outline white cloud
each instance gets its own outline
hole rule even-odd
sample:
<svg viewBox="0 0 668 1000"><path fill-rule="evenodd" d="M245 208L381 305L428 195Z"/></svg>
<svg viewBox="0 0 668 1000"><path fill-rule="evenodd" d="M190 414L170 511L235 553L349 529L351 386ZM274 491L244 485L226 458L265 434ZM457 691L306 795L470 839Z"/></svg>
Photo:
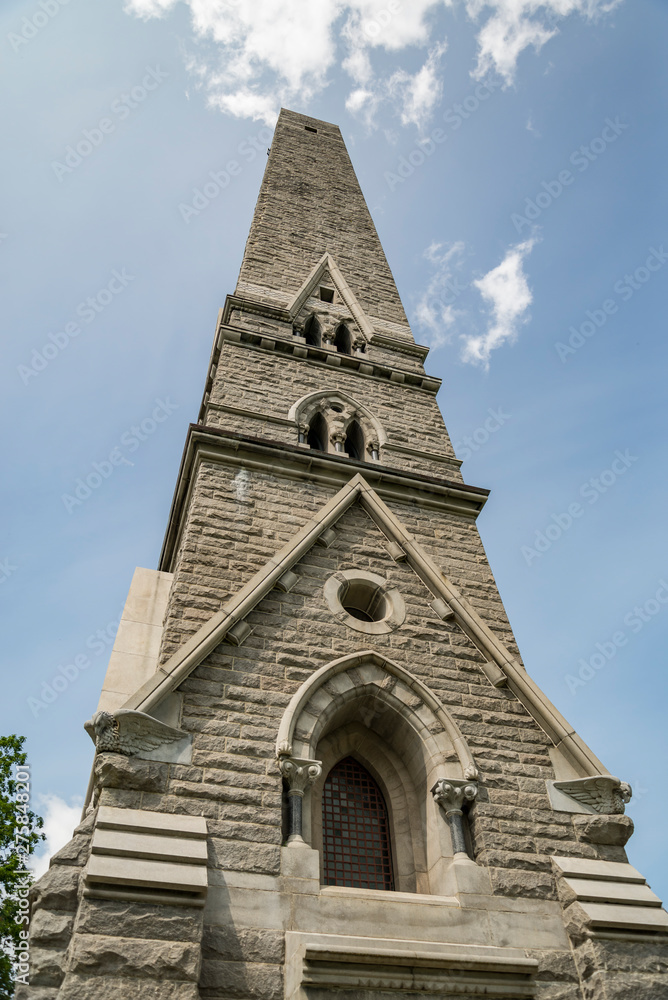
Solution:
<svg viewBox="0 0 668 1000"><path fill-rule="evenodd" d="M459 0L247 0L126 0L125 11L143 19L164 17L182 1L190 10L195 46L187 62L199 86L205 87L210 104L235 117L249 117L272 125L281 106L304 106L328 85L330 73L339 64L353 86L345 104L349 111L371 125L381 104L389 102L403 124L424 128L441 95L440 62L447 42L435 38L435 14L455 5ZM479 48L476 77L495 72L512 83L520 53L530 45L539 50L556 32L559 19L575 13L591 19L616 7L623 0L461 0L470 19L475 23ZM373 70L373 55L379 51L396 54L412 48L428 49L427 59L416 73L399 66L385 78Z"/></svg>
<svg viewBox="0 0 668 1000"><path fill-rule="evenodd" d="M426 61L419 71L411 75L400 69L391 77L388 85L389 93L398 99L399 115L403 125L415 124L420 130L424 129L431 117L432 111L441 99L442 91L442 83L439 77L439 63L447 47L445 43L438 43L429 53Z"/></svg>
<svg viewBox="0 0 668 1000"><path fill-rule="evenodd" d="M591 20L611 11L620 4L623 0L466 0L467 13L471 19L478 21L483 11L489 11L489 17L478 31L478 60L474 75L479 79L494 71L502 76L508 85L513 82L520 54L531 45L538 52L546 42L558 32L558 21L572 14L578 14Z"/></svg>
<svg viewBox="0 0 668 1000"><path fill-rule="evenodd" d="M488 366L491 352L504 344L515 340L519 326L528 320L527 311L532 301L532 294L523 270L524 259L531 251L535 243L533 238L509 249L501 263L482 277L472 283L480 292L490 311L490 324L485 334L464 337L463 360Z"/></svg>
<svg viewBox="0 0 668 1000"><path fill-rule="evenodd" d="M41 842L40 846L31 859L30 867L37 879L47 871L51 856L59 850L71 839L74 828L81 822L82 800L77 797L73 798L70 804L56 795L51 794L38 797L37 810L43 817L44 823L43 831L46 836L46 841Z"/></svg>
<svg viewBox="0 0 668 1000"><path fill-rule="evenodd" d="M420 298L415 309L416 321L425 333L424 338L432 349L438 349L451 341L451 328L461 312L453 307L459 295L467 288L459 280L458 273L461 268L465 248L462 241L447 245L434 242L424 252L424 256L434 268L434 272L425 291Z"/></svg>

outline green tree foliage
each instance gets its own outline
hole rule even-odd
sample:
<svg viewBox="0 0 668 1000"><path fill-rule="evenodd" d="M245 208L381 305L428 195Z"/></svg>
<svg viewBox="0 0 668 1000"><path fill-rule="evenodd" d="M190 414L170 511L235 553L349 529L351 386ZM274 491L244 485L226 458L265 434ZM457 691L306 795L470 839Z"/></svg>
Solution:
<svg viewBox="0 0 668 1000"><path fill-rule="evenodd" d="M24 936L28 925L21 922L18 891L33 880L26 872L27 859L44 836L40 831L43 821L28 808L30 796L30 782L16 782L17 766L26 765L27 756L23 749L26 738L12 735L0 737L0 984L0 1000L10 1000L14 991L14 958L23 930Z"/></svg>

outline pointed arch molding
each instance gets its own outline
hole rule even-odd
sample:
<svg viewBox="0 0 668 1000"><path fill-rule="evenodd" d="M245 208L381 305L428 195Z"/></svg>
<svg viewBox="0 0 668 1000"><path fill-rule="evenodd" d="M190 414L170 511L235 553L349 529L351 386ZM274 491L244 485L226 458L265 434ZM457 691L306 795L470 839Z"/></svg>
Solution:
<svg viewBox="0 0 668 1000"><path fill-rule="evenodd" d="M307 300L319 283L325 272L329 272L336 288L362 333L369 339L374 335L373 327L346 281L334 259L329 253L325 253L311 272L288 305L288 311L292 320L296 317Z"/></svg>
<svg viewBox="0 0 668 1000"><path fill-rule="evenodd" d="M149 713L191 673L225 638L228 632L256 606L317 541L355 502L359 502L383 534L403 550L407 563L436 598L446 603L455 621L486 659L479 665L492 684L499 684L499 669L506 677L508 687L523 705L556 747L563 752L578 776L585 777L609 773L603 765L498 638L484 622L467 599L463 597L362 476L357 474L323 506L265 566L167 660L146 683L131 696L122 707Z"/></svg>
<svg viewBox="0 0 668 1000"><path fill-rule="evenodd" d="M302 417L310 414L313 409L318 407L322 401L327 400L335 401L339 400L360 414L374 429L381 447L387 443L387 435L379 421L368 408L343 391L336 389L324 389L308 393L303 396L292 405L288 415L289 419L298 423Z"/></svg>
<svg viewBox="0 0 668 1000"><path fill-rule="evenodd" d="M472 755L464 737L453 718L430 689L410 671L374 650L364 650L340 657L322 667L303 683L291 700L280 722L276 747L277 756L292 755L305 759L315 759L318 741L326 732L327 725L336 709L371 693L386 705L397 711L412 725L429 751L432 760L442 763L451 758L453 748L460 762L462 773L472 769L477 773ZM416 708L412 703L416 695L422 704Z"/></svg>

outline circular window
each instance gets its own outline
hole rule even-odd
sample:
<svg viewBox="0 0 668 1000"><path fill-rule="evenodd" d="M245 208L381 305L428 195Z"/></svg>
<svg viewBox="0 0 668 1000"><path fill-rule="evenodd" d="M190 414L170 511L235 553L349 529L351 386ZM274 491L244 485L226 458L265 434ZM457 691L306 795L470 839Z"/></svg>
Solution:
<svg viewBox="0 0 668 1000"><path fill-rule="evenodd" d="M328 579L324 588L324 595L330 609L344 624L356 630L370 634L380 634L389 632L400 626L405 619L405 604L398 590L388 587L387 581L381 577L367 572L351 570L338 572Z"/></svg>

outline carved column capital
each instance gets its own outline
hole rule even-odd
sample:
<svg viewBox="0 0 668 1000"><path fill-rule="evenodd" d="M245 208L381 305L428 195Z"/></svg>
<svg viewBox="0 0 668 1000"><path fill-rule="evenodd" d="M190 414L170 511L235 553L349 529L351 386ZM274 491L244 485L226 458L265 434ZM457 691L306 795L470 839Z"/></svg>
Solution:
<svg viewBox="0 0 668 1000"><path fill-rule="evenodd" d="M287 847L303 847L307 846L302 836L302 801L305 792L322 773L322 766L321 762L310 759L297 758L279 750L278 765L281 772L289 787L288 795L289 811L289 835L287 841Z"/></svg>
<svg viewBox="0 0 668 1000"><path fill-rule="evenodd" d="M336 452L342 452L344 449L344 444L346 437L346 435L344 431L335 430L330 437L331 442L334 446Z"/></svg>
<svg viewBox="0 0 668 1000"><path fill-rule="evenodd" d="M309 422L301 421L297 423L298 429L299 443L304 443L306 442L310 427Z"/></svg>
<svg viewBox="0 0 668 1000"><path fill-rule="evenodd" d="M463 805L476 799L478 787L475 781L464 779L450 779L442 778L437 780L431 791L435 800L444 811L448 817L452 815L463 815Z"/></svg>
<svg viewBox="0 0 668 1000"><path fill-rule="evenodd" d="M322 773L322 763L311 759L302 759L290 756L281 756L278 761L279 768L289 787L289 795L302 797L304 793Z"/></svg>
<svg viewBox="0 0 668 1000"><path fill-rule="evenodd" d="M468 778L460 779L441 778L437 780L431 790L434 799L443 810L449 823L454 857L462 859L468 858L467 842L464 823L463 808L465 804L473 801L477 795L478 787L476 781Z"/></svg>

